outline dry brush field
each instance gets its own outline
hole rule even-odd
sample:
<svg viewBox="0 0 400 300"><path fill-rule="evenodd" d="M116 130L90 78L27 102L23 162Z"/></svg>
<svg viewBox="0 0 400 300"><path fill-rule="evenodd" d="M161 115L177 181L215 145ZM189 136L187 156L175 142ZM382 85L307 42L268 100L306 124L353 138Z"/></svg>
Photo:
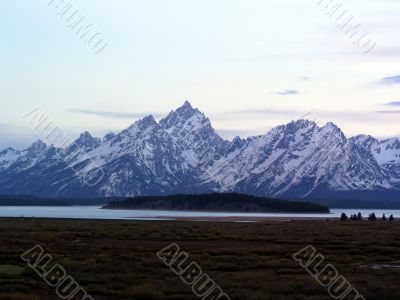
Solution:
<svg viewBox="0 0 400 300"><path fill-rule="evenodd" d="M391 263L400 261L400 222L304 221L251 223L189 222L162 222L63 220L20 218L0 219L0 300L37 300L58 299L53 288L49 287L19 256L34 245L40 245L95 299L128 299L132 300L161 299L198 299L191 291L155 254L171 243L176 243L233 299L254 300L263 299L330 299L326 289L322 287L292 258L293 254L308 245L313 245L325 258L327 263L331 263L367 299L400 299L399 281L400 270L392 269L381 270L361 266L379 263Z"/></svg>

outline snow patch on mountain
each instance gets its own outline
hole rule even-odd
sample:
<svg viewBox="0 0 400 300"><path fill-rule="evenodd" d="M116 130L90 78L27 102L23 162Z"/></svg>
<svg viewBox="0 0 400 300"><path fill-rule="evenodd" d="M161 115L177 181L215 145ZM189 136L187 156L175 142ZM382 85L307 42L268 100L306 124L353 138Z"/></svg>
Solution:
<svg viewBox="0 0 400 300"><path fill-rule="evenodd" d="M101 139L94 137L88 132L81 133L80 137L65 149L57 149L40 141L36 142L27 149L19 151L9 148L0 152L0 193L18 193L57 196L127 196L216 191L232 191L279 197L308 197L317 193L328 192L400 190L400 140L396 138L380 141L370 136L360 135L348 139L334 123L328 123L320 128L314 121L299 120L275 127L265 134L244 139L236 137L231 141L224 140L214 130L209 119L201 112L186 101L183 105L158 122L151 116L147 116L118 133L109 133ZM94 179L103 172L96 185L88 187L85 183L86 179Z"/></svg>

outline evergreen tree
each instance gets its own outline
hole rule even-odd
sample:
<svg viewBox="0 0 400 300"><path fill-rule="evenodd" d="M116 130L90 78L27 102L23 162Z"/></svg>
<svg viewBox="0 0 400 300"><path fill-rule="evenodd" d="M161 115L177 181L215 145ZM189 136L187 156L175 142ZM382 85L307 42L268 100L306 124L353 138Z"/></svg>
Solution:
<svg viewBox="0 0 400 300"><path fill-rule="evenodd" d="M375 213L373 213L369 215L368 220L371 221L376 221L377 219Z"/></svg>
<svg viewBox="0 0 400 300"><path fill-rule="evenodd" d="M386 214L383 214L382 219L382 221L387 221L387 219L385 215Z"/></svg>
<svg viewBox="0 0 400 300"><path fill-rule="evenodd" d="M392 214L389 219L389 221L394 221L394 216Z"/></svg>
<svg viewBox="0 0 400 300"><path fill-rule="evenodd" d="M362 221L363 219L361 212L359 212L356 218L358 219L356 220Z"/></svg>
<svg viewBox="0 0 400 300"><path fill-rule="evenodd" d="M341 221L347 221L348 220L348 216L344 213L342 213L341 216Z"/></svg>

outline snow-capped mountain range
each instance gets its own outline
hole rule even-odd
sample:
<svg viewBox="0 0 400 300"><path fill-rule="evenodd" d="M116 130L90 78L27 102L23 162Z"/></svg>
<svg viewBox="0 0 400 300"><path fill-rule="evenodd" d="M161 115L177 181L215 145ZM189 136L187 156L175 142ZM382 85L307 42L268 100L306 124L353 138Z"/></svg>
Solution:
<svg viewBox="0 0 400 300"><path fill-rule="evenodd" d="M264 135L250 137L243 139L237 137L231 141L224 140L216 133L207 117L197 109L193 108L188 101L158 122L151 116L143 118L117 134L108 134L102 139L96 138L85 132L73 143L65 149L58 149L39 140L23 151L8 148L0 152L0 194L18 194L44 196L125 196L207 192L214 191L232 191L265 196L285 198L317 198L354 197L358 195L368 195L400 197L400 141L397 137L381 141L363 134L348 139L336 125L329 123L322 127L311 121L299 120L274 128Z"/></svg>

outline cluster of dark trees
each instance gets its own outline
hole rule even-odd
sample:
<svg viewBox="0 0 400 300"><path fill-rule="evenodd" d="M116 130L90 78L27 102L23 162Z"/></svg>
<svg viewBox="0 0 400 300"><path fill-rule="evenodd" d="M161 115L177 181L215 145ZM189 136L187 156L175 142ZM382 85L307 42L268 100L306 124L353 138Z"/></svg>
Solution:
<svg viewBox="0 0 400 300"><path fill-rule="evenodd" d="M133 198L128 198L110 201L104 208L113 209L138 209L161 210L175 210L198 211L219 211L242 212L270 212L323 213L329 213L329 208L318 204L303 202L282 200L236 193L209 193L211 194L175 195L145 196L140 196Z"/></svg>
<svg viewBox="0 0 400 300"><path fill-rule="evenodd" d="M350 219L351 220L356 221L360 221L365 220L360 212L357 214L352 214L350 217L350 218L344 213L342 213L341 217L341 221L346 221ZM380 221L385 221L389 220L390 221L394 221L395 219L393 215L390 215L389 219L387 218L385 214L384 213ZM370 215L369 213L368 220L371 221L377 221L377 218L375 213L371 213Z"/></svg>

